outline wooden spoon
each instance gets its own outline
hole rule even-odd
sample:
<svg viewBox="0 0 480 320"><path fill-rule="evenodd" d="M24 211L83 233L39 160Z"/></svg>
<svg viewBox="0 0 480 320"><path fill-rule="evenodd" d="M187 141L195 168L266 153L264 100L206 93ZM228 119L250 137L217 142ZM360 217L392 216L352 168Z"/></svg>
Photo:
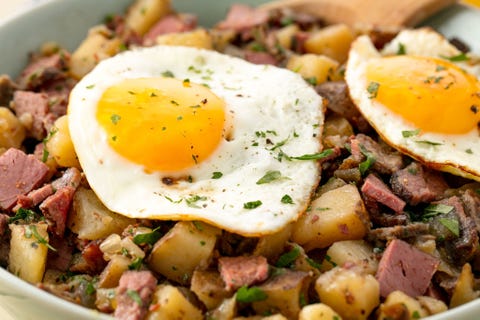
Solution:
<svg viewBox="0 0 480 320"><path fill-rule="evenodd" d="M309 13L309 14L322 19L329 24L340 23L344 23L351 26L365 25L383 27L411 27L416 25L430 16L444 8L457 2L456 0L277 0L260 6L260 8L267 10L285 8L290 8L300 12Z"/></svg>

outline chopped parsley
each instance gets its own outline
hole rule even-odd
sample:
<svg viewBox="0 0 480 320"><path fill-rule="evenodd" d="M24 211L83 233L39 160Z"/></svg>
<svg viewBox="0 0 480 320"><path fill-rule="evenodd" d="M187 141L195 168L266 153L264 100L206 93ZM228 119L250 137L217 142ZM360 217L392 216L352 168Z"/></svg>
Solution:
<svg viewBox="0 0 480 320"><path fill-rule="evenodd" d="M313 267L314 268L319 269L321 268L321 264L317 262L310 258L306 257L305 259L309 265Z"/></svg>
<svg viewBox="0 0 480 320"><path fill-rule="evenodd" d="M293 200L292 200L291 196L290 196L287 194L285 194L281 199L281 203L286 204L293 204Z"/></svg>
<svg viewBox="0 0 480 320"><path fill-rule="evenodd" d="M311 154L306 154L301 156L293 157L289 157L289 159L302 160L317 160L322 159L333 154L333 149L327 149L319 153Z"/></svg>
<svg viewBox="0 0 480 320"><path fill-rule="evenodd" d="M37 243L45 245L47 248L51 250L56 252L57 250L49 244L47 240L39 234L37 229L36 226L37 225L27 225L25 229L25 236L26 238L30 238L33 236L37 241Z"/></svg>
<svg viewBox="0 0 480 320"><path fill-rule="evenodd" d="M243 208L248 209L254 209L262 205L262 202L260 200L256 200L256 201L247 202L243 204Z"/></svg>
<svg viewBox="0 0 480 320"><path fill-rule="evenodd" d="M185 199L186 203L189 207L196 208L201 208L200 206L196 204L199 201L206 201L208 197L196 195L193 195L188 198Z"/></svg>
<svg viewBox="0 0 480 320"><path fill-rule="evenodd" d="M91 85L86 86L87 89L92 89L96 86L93 84Z"/></svg>
<svg viewBox="0 0 480 320"><path fill-rule="evenodd" d="M364 176L366 173L373 165L376 161L375 157L369 154L366 159L366 160L360 163L359 166L359 170L361 175Z"/></svg>
<svg viewBox="0 0 480 320"><path fill-rule="evenodd" d="M140 306L143 306L143 302L139 294L136 290L129 289L128 288L126 292L128 296Z"/></svg>
<svg viewBox="0 0 480 320"><path fill-rule="evenodd" d="M111 122L115 125L117 125L120 120L121 120L121 116L117 114L112 114L110 118Z"/></svg>
<svg viewBox="0 0 480 320"><path fill-rule="evenodd" d="M452 56L441 56L441 58L445 59L452 62L456 62L467 61L469 59L467 55L464 53L460 53L460 54Z"/></svg>
<svg viewBox="0 0 480 320"><path fill-rule="evenodd" d="M220 179L223 175L223 173L221 172L213 172L212 175L212 179Z"/></svg>
<svg viewBox="0 0 480 320"><path fill-rule="evenodd" d="M42 142L43 146L42 161L43 162L45 163L48 159L49 155L49 152L47 148L47 144L58 131L58 129L54 127L52 127L47 136L47 137L44 138Z"/></svg>
<svg viewBox="0 0 480 320"><path fill-rule="evenodd" d="M458 237L460 233L459 224L458 220L451 218L441 218L440 217L439 222L443 225L457 237Z"/></svg>
<svg viewBox="0 0 480 320"><path fill-rule="evenodd" d="M156 243L160 238L161 237L161 233L159 231L160 227L154 228L151 232L147 233L138 234L133 237L133 242L138 245L144 244L148 244L152 245Z"/></svg>
<svg viewBox="0 0 480 320"><path fill-rule="evenodd" d="M281 172L276 170L273 170L269 171L262 177L256 182L257 185L270 183L281 178L282 178Z"/></svg>
<svg viewBox="0 0 480 320"><path fill-rule="evenodd" d="M405 55L406 53L406 48L404 44L402 43L400 43L398 44L397 55Z"/></svg>
<svg viewBox="0 0 480 320"><path fill-rule="evenodd" d="M143 263L143 259L139 257L136 257L128 267L129 270L140 270L140 267L141 269Z"/></svg>
<svg viewBox="0 0 480 320"><path fill-rule="evenodd" d="M378 82L372 82L374 81L370 82L367 88L367 92L370 94L368 98L371 99L376 98L377 96L380 85Z"/></svg>
<svg viewBox="0 0 480 320"><path fill-rule="evenodd" d="M236 300L239 302L249 303L251 302L260 301L264 300L268 298L268 296L261 288L254 286L249 288L246 286L241 286L237 291L236 296Z"/></svg>
<svg viewBox="0 0 480 320"><path fill-rule="evenodd" d="M283 268L290 267L300 255L302 253L301 252L298 246L294 246L291 250L281 255L277 261L275 265L276 267Z"/></svg>
<svg viewBox="0 0 480 320"><path fill-rule="evenodd" d="M454 208L455 207L447 205L441 204L429 204L424 210L422 217L425 221L426 220L441 214L447 214L451 212Z"/></svg>
<svg viewBox="0 0 480 320"><path fill-rule="evenodd" d="M473 153L472 149L469 148L464 151L468 154L473 154Z"/></svg>
<svg viewBox="0 0 480 320"><path fill-rule="evenodd" d="M317 85L318 82L316 77L312 77L304 79L311 85L313 86Z"/></svg>
<svg viewBox="0 0 480 320"><path fill-rule="evenodd" d="M414 142L421 144L432 146L436 146L443 145L442 143L432 141L424 140L417 140Z"/></svg>
<svg viewBox="0 0 480 320"><path fill-rule="evenodd" d="M415 129L417 130L405 130L401 132L403 137L406 138L407 138L411 137L416 136L420 133L420 129Z"/></svg>
<svg viewBox="0 0 480 320"><path fill-rule="evenodd" d="M8 224L10 224L17 221L22 220L26 222L30 222L35 220L35 219L38 215L37 213L31 210L23 208L20 208L16 211L15 216L11 217L8 218Z"/></svg>
<svg viewBox="0 0 480 320"><path fill-rule="evenodd" d="M166 70L168 71L164 71L162 74L163 78L164 77L174 78L174 74L170 71Z"/></svg>

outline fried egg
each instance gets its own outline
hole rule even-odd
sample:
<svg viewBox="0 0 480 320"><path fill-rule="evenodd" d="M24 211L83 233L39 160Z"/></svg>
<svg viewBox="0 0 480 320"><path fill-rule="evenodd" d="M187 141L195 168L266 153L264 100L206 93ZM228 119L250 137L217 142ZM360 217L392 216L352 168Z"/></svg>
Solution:
<svg viewBox="0 0 480 320"><path fill-rule="evenodd" d="M183 47L157 46L129 51L103 61L79 82L72 91L68 108L69 128L74 147L88 182L98 197L110 210L129 217L150 219L201 220L239 234L257 236L274 232L295 220L307 207L312 193L319 181L319 169L317 161L311 159L321 151L320 135L323 124L323 100L298 74L272 66L251 64L243 60L211 51Z"/></svg>
<svg viewBox="0 0 480 320"><path fill-rule="evenodd" d="M433 168L480 181L480 163L478 159L480 152L479 125L480 117L480 69L441 35L429 28L401 31L380 53L367 36L358 37L350 49L345 76L351 98L364 116L388 144Z"/></svg>

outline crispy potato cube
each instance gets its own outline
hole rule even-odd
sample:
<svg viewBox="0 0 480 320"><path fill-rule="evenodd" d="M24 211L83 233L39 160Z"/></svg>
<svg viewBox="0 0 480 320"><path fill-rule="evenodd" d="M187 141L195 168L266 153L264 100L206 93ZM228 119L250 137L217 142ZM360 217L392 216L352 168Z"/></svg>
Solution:
<svg viewBox="0 0 480 320"><path fill-rule="evenodd" d="M4 107L0 107L0 148L20 148L21 145L26 136L26 132L24 127L19 120L9 108Z"/></svg>
<svg viewBox="0 0 480 320"><path fill-rule="evenodd" d="M226 320L233 320L237 312L237 308L236 295L235 295L231 298L225 299L217 308L208 313L208 315L207 319Z"/></svg>
<svg viewBox="0 0 480 320"><path fill-rule="evenodd" d="M120 278L125 271L129 270L129 266L132 262L130 259L122 255L118 254L111 257L111 259L100 275L99 277L98 286L100 288L113 288L118 286Z"/></svg>
<svg viewBox="0 0 480 320"><path fill-rule="evenodd" d="M479 296L478 292L474 290L474 280L475 282L474 276L472 272L470 264L466 263L463 267L454 289L450 302L450 308L456 307L471 301L475 299Z"/></svg>
<svg viewBox="0 0 480 320"><path fill-rule="evenodd" d="M426 296L418 296L417 299L424 310L430 315L432 315L444 312L448 310L448 306L441 300L436 299L432 297Z"/></svg>
<svg viewBox="0 0 480 320"><path fill-rule="evenodd" d="M280 46L286 49L291 49L292 47L293 37L294 39L295 34L299 32L300 30L299 26L295 24L291 24L284 27L283 27L275 32L275 36Z"/></svg>
<svg viewBox="0 0 480 320"><path fill-rule="evenodd" d="M171 33L158 36L155 40L156 44L163 45L168 45L185 46L198 48L205 49L209 49L209 50L213 48L213 40L209 32L202 28L187 32L175 33Z"/></svg>
<svg viewBox="0 0 480 320"><path fill-rule="evenodd" d="M134 31L141 36L145 34L155 23L168 14L172 11L171 4L171 0L136 0L129 8L126 14L125 20L126 24L130 29Z"/></svg>
<svg viewBox="0 0 480 320"><path fill-rule="evenodd" d="M193 320L198 319L203 319L202 311L192 304L182 293L179 289L171 285L159 285L153 296L152 306L146 318L148 320L180 319L189 319Z"/></svg>
<svg viewBox="0 0 480 320"><path fill-rule="evenodd" d="M364 273L360 268L353 268L349 269L338 267L324 273L317 278L315 285L315 289L318 294L321 301L334 309L344 319L367 319L369 315L378 305L380 301L380 293L379 284L375 277L369 274Z"/></svg>
<svg viewBox="0 0 480 320"><path fill-rule="evenodd" d="M113 36L112 32L102 25L100 25L90 29L87 36L75 51L72 53L70 61L70 74L74 77L80 79L94 68L99 61L112 56L119 52L121 47L122 42L120 38Z"/></svg>
<svg viewBox="0 0 480 320"><path fill-rule="evenodd" d="M219 306L223 302L225 298L228 298L231 294L226 290L225 285L217 271L203 270L195 270L192 277L190 289L196 294L200 301L202 301L209 311Z"/></svg>
<svg viewBox="0 0 480 320"><path fill-rule="evenodd" d="M309 305L303 307L299 314L298 320L309 320L313 319L318 320L329 320L336 319L341 320L340 315L334 311L331 307L325 304L321 303L318 303Z"/></svg>
<svg viewBox="0 0 480 320"><path fill-rule="evenodd" d="M276 233L260 237L254 250L253 255L256 256L264 256L270 261L274 260L280 256L284 250L285 244L291 236L292 229L292 225L290 224Z"/></svg>
<svg viewBox="0 0 480 320"><path fill-rule="evenodd" d="M288 270L284 273L278 275L268 280L258 287L268 296L265 300L252 302L252 306L256 313L261 314L271 314L280 313L290 319L296 319L301 309L302 303L306 303L307 293L310 282L310 276L305 272Z"/></svg>
<svg viewBox="0 0 480 320"><path fill-rule="evenodd" d="M359 266L362 266L367 273L374 275L378 268L378 261L375 257L372 246L363 240L347 240L343 241L339 241L332 244L327 251L326 256L328 257L321 266L329 266L328 269L330 269L337 265L342 266L347 262L351 262Z"/></svg>
<svg viewBox="0 0 480 320"><path fill-rule="evenodd" d="M80 164L76 155L72 141L70 137L70 134L68 126L68 118L66 115L57 119L54 124L52 129L50 130L51 134L46 143L46 147L49 153L55 160L58 165L64 167L73 167L80 168Z"/></svg>
<svg viewBox="0 0 480 320"><path fill-rule="evenodd" d="M189 284L192 275L197 266L206 265L213 253L215 247L217 236L220 230L203 223L197 222L188 222L182 221L175 224L175 226L155 244L149 257L148 262L151 269L163 275L169 279L185 285Z"/></svg>
<svg viewBox="0 0 480 320"><path fill-rule="evenodd" d="M24 280L34 284L42 281L44 274L46 265L48 249L47 244L48 244L49 238L47 231L48 225L45 223L34 223L27 225L20 225L10 224L9 227L11 231L10 249L9 256L9 271Z"/></svg>
<svg viewBox="0 0 480 320"><path fill-rule="evenodd" d="M311 53L325 55L341 63L345 62L347 59L350 46L354 38L354 33L346 24L337 24L335 25L331 25L313 32L305 42L304 46L307 53Z"/></svg>
<svg viewBox="0 0 480 320"><path fill-rule="evenodd" d="M109 210L103 205L92 190L81 187L76 190L73 200L72 207L68 220L68 225L71 230L76 233L80 239L93 240L104 238L113 233L120 234L128 225L133 224L135 220L115 213Z"/></svg>
<svg viewBox="0 0 480 320"><path fill-rule="evenodd" d="M339 64L338 62L328 57L323 55L309 54L304 54L302 55L292 55L287 62L286 68L295 72L299 73L303 78L307 79L310 83L318 84L334 79L335 74L335 70L338 68Z"/></svg>
<svg viewBox="0 0 480 320"><path fill-rule="evenodd" d="M325 248L337 241L348 240L357 240L361 239L366 235L369 225L369 219L363 201L357 188L354 185L348 184L339 188L324 193L318 198L311 203L311 209L302 216L300 218L293 227L292 240L304 247L306 251L316 248Z"/></svg>
<svg viewBox="0 0 480 320"><path fill-rule="evenodd" d="M411 297L400 291L392 291L387 297L384 303L380 305L378 319L381 320L395 319L397 315L403 315L407 319L417 319L425 317L428 315L421 305L416 299Z"/></svg>

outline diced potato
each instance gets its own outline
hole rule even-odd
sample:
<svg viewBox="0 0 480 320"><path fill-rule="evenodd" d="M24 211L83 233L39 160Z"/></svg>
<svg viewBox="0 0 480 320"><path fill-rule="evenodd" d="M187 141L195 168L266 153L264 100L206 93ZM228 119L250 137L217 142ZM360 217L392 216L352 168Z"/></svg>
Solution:
<svg viewBox="0 0 480 320"><path fill-rule="evenodd" d="M16 116L12 112L11 110L5 107L0 107L0 148L20 148L21 145L26 136L26 132L24 127Z"/></svg>
<svg viewBox="0 0 480 320"><path fill-rule="evenodd" d="M282 28L275 32L275 36L280 46L286 49L291 49L292 47L293 37L294 39L295 34L299 32L300 30L299 26L296 24L291 24Z"/></svg>
<svg viewBox="0 0 480 320"><path fill-rule="evenodd" d="M226 299L214 310L213 311L208 313L208 315L207 319L226 320L233 320L237 312L237 307L236 298L235 294L232 298Z"/></svg>
<svg viewBox="0 0 480 320"><path fill-rule="evenodd" d="M116 292L115 288L107 288L109 289L102 288L98 288L97 287L95 297L96 295L95 305L98 309L103 311L106 312L113 312L115 309L117 305L116 298Z"/></svg>
<svg viewBox="0 0 480 320"><path fill-rule="evenodd" d="M307 293L310 282L310 277L307 272L295 271L287 271L272 278L271 278L258 287L266 294L267 298L261 301L256 301L251 304L257 314L271 314L280 313L290 319L296 319L301 309L303 303L307 303L306 298L308 297Z"/></svg>
<svg viewBox="0 0 480 320"><path fill-rule="evenodd" d="M68 227L75 233L77 233L80 239L93 240L104 238L113 233L120 234L128 225L133 224L135 220L115 213L107 209L100 201L92 190L81 187L76 190L73 200L72 207L68 220Z"/></svg>
<svg viewBox="0 0 480 320"><path fill-rule="evenodd" d="M161 45L168 45L185 46L198 48L205 49L209 49L209 50L213 48L213 40L209 32L204 29L200 28L190 32L172 33L161 35L156 38L155 43Z"/></svg>
<svg viewBox="0 0 480 320"><path fill-rule="evenodd" d="M310 210L300 217L293 227L292 240L304 247L306 251L316 248L325 248L337 241L348 240L357 240L361 239L366 235L369 225L369 219L362 199L357 189L354 185L348 184L339 188L326 192L312 202Z"/></svg>
<svg viewBox="0 0 480 320"><path fill-rule="evenodd" d="M48 249L47 245L49 240L49 237L47 231L48 225L45 223L34 223L27 225L19 225L11 224L9 225L11 232L9 259L9 271L24 280L34 284L42 281L44 274L46 265Z"/></svg>
<svg viewBox="0 0 480 320"><path fill-rule="evenodd" d="M298 73L304 78L315 84L319 84L333 79L335 72L339 65L338 62L328 57L323 55L309 54L305 54L301 55L293 55L288 59L286 67L288 69Z"/></svg>
<svg viewBox="0 0 480 320"><path fill-rule="evenodd" d="M126 25L131 29L141 36L145 34L157 21L168 14L172 11L171 4L171 0L136 0L134 4L128 9L125 19Z"/></svg>
<svg viewBox="0 0 480 320"><path fill-rule="evenodd" d="M450 308L456 307L471 301L475 299L479 296L479 292L474 290L474 280L475 282L474 276L472 272L470 264L466 263L463 267L454 289L450 302Z"/></svg>
<svg viewBox="0 0 480 320"><path fill-rule="evenodd" d="M175 224L175 226L155 244L149 257L148 262L151 269L163 275L169 279L185 285L189 283L194 270L198 266L206 265L213 253L215 247L217 236L221 231L204 223L196 222L197 223L182 221Z"/></svg>
<svg viewBox="0 0 480 320"><path fill-rule="evenodd" d="M330 114L326 119L324 124L324 128L322 137L322 141L325 148L339 147L343 147L347 141L349 137L353 135L353 129L351 125L348 120L341 116L334 114Z"/></svg>
<svg viewBox="0 0 480 320"><path fill-rule="evenodd" d="M392 291L387 297L384 303L380 305L379 312L378 320L383 320L396 319L395 315L404 315L408 319L418 319L424 317L428 315L426 311L422 308L420 303L416 299L411 297L400 291Z"/></svg>
<svg viewBox="0 0 480 320"><path fill-rule="evenodd" d="M303 307L299 314L298 320L313 320L311 319L320 320L331 320L335 319L340 320L341 318L339 314L335 312L332 308L327 305L323 303L318 303L309 305Z"/></svg>
<svg viewBox="0 0 480 320"><path fill-rule="evenodd" d="M114 255L100 275L99 277L98 286L100 288L113 288L118 286L120 278L123 273L129 269L129 265L133 262L128 258L122 255Z"/></svg>
<svg viewBox="0 0 480 320"><path fill-rule="evenodd" d="M298 249L300 253L298 257L296 258L294 263L292 267L293 270L308 272L310 274L316 277L320 275L321 264L309 258L302 247L296 244L293 245Z"/></svg>
<svg viewBox="0 0 480 320"><path fill-rule="evenodd" d="M284 250L285 243L287 242L290 237L292 230L292 225L290 224L284 228L276 233L260 237L259 241L258 241L253 253L254 256L264 256L270 261L274 260L280 256Z"/></svg>
<svg viewBox="0 0 480 320"><path fill-rule="evenodd" d="M331 25L313 32L305 42L304 46L307 53L321 54L329 57L341 63L345 62L347 59L350 46L354 38L354 33L346 24L337 24L335 25Z"/></svg>
<svg viewBox="0 0 480 320"><path fill-rule="evenodd" d="M356 320L367 319L369 315L380 303L380 290L378 281L372 275L364 273L360 268L352 268L348 269L339 267L335 268L320 275L317 279L315 285L315 289L319 296L320 300L335 310L344 319L349 319Z"/></svg>
<svg viewBox="0 0 480 320"><path fill-rule="evenodd" d="M171 285L159 285L153 296L153 301L146 318L148 320L180 319L189 319L193 320L198 319L203 319L202 311L192 304L182 293L179 289Z"/></svg>
<svg viewBox="0 0 480 320"><path fill-rule="evenodd" d="M448 306L441 300L436 299L432 297L426 296L418 296L417 299L424 310L426 310L429 315L432 315L444 312L448 310Z"/></svg>
<svg viewBox="0 0 480 320"><path fill-rule="evenodd" d="M54 124L50 131L51 133L46 143L46 147L49 153L55 160L58 165L64 167L75 167L80 168L80 164L76 155L72 141L70 137L70 134L68 126L68 118L66 115L57 119Z"/></svg>
<svg viewBox="0 0 480 320"><path fill-rule="evenodd" d="M195 270L192 277L190 289L196 294L200 301L202 301L208 310L211 310L221 305L225 298L229 297L231 294L225 289L225 285L217 271L201 270Z"/></svg>
<svg viewBox="0 0 480 320"><path fill-rule="evenodd" d="M70 63L70 74L74 77L80 79L94 68L99 61L112 56L119 52L121 47L122 42L120 38L113 36L112 32L102 25L90 29L87 36L71 56Z"/></svg>
<svg viewBox="0 0 480 320"><path fill-rule="evenodd" d="M233 30L229 29L230 30L225 30L217 29L213 29L209 30L212 40L213 46L216 51L223 52L228 45L230 45L231 41L235 38L236 34L237 33Z"/></svg>
<svg viewBox="0 0 480 320"><path fill-rule="evenodd" d="M339 241L332 244L327 251L326 256L328 257L321 266L329 266L328 269L330 269L337 265L342 266L347 262L351 262L364 268L365 272L370 274L375 275L378 268L378 261L375 257L372 246L363 240L347 240L343 241Z"/></svg>

